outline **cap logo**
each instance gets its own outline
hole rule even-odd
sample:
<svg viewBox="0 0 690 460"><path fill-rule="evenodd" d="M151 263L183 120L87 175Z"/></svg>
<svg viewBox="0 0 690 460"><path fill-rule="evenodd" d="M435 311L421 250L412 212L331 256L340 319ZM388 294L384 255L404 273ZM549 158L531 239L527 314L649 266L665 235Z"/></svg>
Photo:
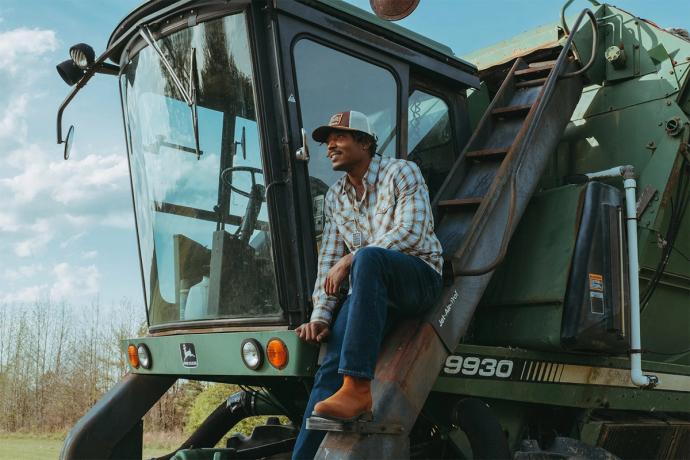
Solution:
<svg viewBox="0 0 690 460"><path fill-rule="evenodd" d="M331 117L329 122L329 126L339 126L341 122L343 115L343 113L337 113Z"/></svg>

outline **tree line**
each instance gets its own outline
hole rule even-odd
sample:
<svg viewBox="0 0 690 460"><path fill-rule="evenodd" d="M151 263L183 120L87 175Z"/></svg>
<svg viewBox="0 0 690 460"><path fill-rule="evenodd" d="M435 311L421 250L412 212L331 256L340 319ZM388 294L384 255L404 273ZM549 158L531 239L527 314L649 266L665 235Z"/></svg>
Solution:
<svg viewBox="0 0 690 460"><path fill-rule="evenodd" d="M28 305L0 304L0 432L19 432L40 434L65 433L110 389L127 373L127 360L120 347L121 340L144 335L146 330L142 318L143 307L124 301L113 308L105 309L97 302L82 307L45 300ZM237 389L232 385L210 385L199 382L179 380L144 417L145 432L170 434L175 439L190 433L221 400Z"/></svg>

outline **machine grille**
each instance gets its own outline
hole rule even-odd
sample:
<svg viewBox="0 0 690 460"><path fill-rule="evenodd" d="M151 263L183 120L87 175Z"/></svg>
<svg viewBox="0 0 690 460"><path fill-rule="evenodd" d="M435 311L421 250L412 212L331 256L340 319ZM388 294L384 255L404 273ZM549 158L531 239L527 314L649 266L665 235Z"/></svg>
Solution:
<svg viewBox="0 0 690 460"><path fill-rule="evenodd" d="M690 459L690 423L681 421L665 422L654 421L654 423L636 424L604 424L601 430L598 445L622 459Z"/></svg>

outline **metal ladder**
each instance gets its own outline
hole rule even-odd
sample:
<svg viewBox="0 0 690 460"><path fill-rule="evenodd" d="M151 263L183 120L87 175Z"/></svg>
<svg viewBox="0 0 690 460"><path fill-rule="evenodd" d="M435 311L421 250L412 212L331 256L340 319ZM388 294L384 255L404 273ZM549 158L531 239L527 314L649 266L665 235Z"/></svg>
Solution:
<svg viewBox="0 0 690 460"><path fill-rule="evenodd" d="M433 203L437 235L443 246L447 284L439 302L425 319L403 321L385 341L381 350L372 387L374 420L369 431L365 422L354 425L332 423L322 429L330 430L314 458L409 458L409 433L447 357L456 347L465 332L494 270L502 260L511 237L536 187L550 156L555 149L582 93L583 84L580 76L594 62L594 51L589 63L579 70L569 56L574 33L569 36L556 61L531 67L521 59L516 60L465 148L452 168ZM576 32L586 14L594 26L593 49L597 42L595 17L590 10L583 10L572 29ZM310 420L313 428L319 428L318 420Z"/></svg>

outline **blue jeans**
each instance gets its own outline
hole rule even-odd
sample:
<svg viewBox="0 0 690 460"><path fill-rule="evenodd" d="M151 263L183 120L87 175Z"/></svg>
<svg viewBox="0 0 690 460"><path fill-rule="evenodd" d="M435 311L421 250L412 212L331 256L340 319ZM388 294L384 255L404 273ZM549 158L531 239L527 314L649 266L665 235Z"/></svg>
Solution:
<svg viewBox="0 0 690 460"><path fill-rule="evenodd" d="M396 251L375 247L364 247L355 253L350 272L351 291L332 325L325 357L317 373L293 452L293 459L312 459L325 435L325 431L307 430L305 424L315 405L335 393L342 385L344 375L373 379L377 359L386 328L395 318L405 316L419 316L432 306L441 292L442 284L441 275L419 258Z"/></svg>

